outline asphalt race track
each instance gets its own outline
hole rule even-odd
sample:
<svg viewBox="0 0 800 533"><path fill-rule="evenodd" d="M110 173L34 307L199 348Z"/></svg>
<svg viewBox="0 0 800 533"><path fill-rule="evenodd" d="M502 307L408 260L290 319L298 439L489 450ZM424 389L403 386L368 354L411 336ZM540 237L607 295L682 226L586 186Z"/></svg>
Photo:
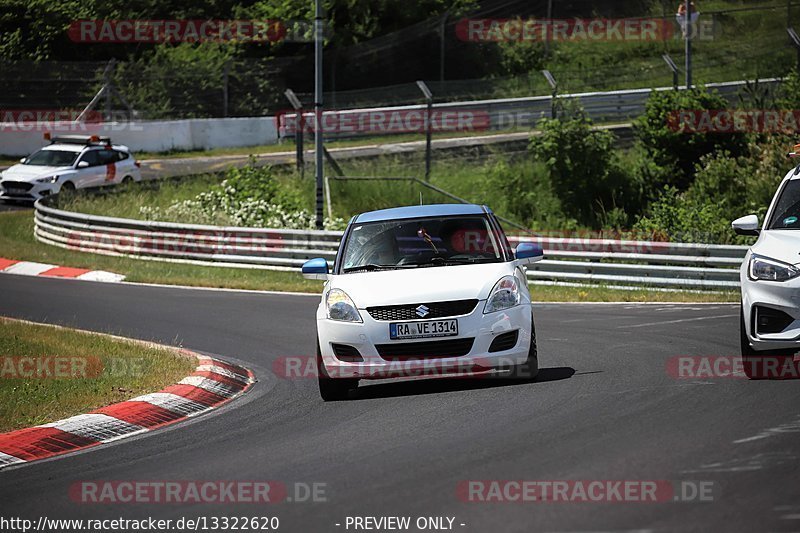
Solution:
<svg viewBox="0 0 800 533"><path fill-rule="evenodd" d="M152 433L79 453L0 472L2 516L65 518L171 518L207 516L278 516L281 531L346 531L347 516L455 517L454 530L469 532L544 531L799 531L800 525L800 391L797 381L754 381L726 378L675 379L666 369L673 356L737 355L739 308L735 305L535 305L541 372L537 382L522 384L460 379L363 384L355 400L323 404L313 379L279 379L272 371L276 357L313 355L316 297L118 285L4 275L0 277L0 314L175 344L235 361L252 369L259 381L246 396L211 414ZM286 485L324 483L324 502L284 502L270 505L78 504L67 495L70 485L83 480L278 480ZM457 486L464 480L657 480L714 482L713 501L694 502L618 503L552 502L502 503L464 502L457 497Z"/></svg>

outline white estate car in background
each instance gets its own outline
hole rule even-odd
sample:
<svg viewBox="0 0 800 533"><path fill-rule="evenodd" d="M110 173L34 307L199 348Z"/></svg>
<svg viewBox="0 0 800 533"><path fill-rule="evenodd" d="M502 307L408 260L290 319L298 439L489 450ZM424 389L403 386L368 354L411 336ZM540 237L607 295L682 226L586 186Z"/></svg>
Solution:
<svg viewBox="0 0 800 533"><path fill-rule="evenodd" d="M50 139L51 143L4 171L0 175L0 199L29 202L67 190L92 187L97 187L141 180L140 166L126 146L112 145L108 137L68 135L50 137L46 134L45 138Z"/></svg>
<svg viewBox="0 0 800 533"><path fill-rule="evenodd" d="M759 228L759 221L757 215L749 215L736 220L732 225L737 234L758 236L758 240L747 252L740 274L742 296L741 319L741 347L745 371L750 378L767 377L777 369L770 369L766 362L778 365L781 359L775 356L789 356L800 350L800 165L788 173L780 185L767 212L763 227Z"/></svg>
<svg viewBox="0 0 800 533"><path fill-rule="evenodd" d="M542 258L542 248L525 242L512 250L495 215L485 206L450 204L392 208L354 216L346 228L331 273L325 258L311 259L301 268L305 277L326 280L317 314L317 363L320 394L324 400L345 399L360 379L376 379L412 375L439 375L461 371L511 370L511 377L533 379L539 370L531 302L524 266Z"/></svg>

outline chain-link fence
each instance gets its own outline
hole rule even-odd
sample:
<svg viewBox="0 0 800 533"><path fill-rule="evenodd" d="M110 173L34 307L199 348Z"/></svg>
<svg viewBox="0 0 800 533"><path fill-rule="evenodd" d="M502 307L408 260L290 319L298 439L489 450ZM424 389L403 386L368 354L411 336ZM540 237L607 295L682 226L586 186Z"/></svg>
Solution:
<svg viewBox="0 0 800 533"><path fill-rule="evenodd" d="M325 108L339 109L419 103L423 98L414 80L425 80L438 102L548 95L554 90L540 71L547 69L553 74L560 94L673 85L673 74L663 57L667 53L679 67L678 80L683 83L684 44L676 13L678 0L622 3L599 13L588 0L564 2L497 2L467 15L444 15L349 47L325 49ZM271 115L289 107L283 95L284 88L292 88L307 107L312 103L313 69L311 47L296 46L294 56L274 58L239 58L228 52L203 55L178 61L169 54L152 54L115 62L110 70L107 62L33 62L1 64L5 84L0 89L0 109L83 109L106 83L112 84L120 98L111 93L96 109L123 112L129 107L142 119L256 116ZM783 76L797 63L798 54L786 31L800 20L800 3L758 0L742 4L708 0L708 10L698 1L697 35L693 42L693 73L695 84ZM630 38L625 34L597 39L574 34L576 19L612 27L616 20L648 20L662 31L656 39ZM570 24L570 34L546 33L526 40L508 33L509 21L543 21ZM483 33L470 31L476 21L482 21Z"/></svg>

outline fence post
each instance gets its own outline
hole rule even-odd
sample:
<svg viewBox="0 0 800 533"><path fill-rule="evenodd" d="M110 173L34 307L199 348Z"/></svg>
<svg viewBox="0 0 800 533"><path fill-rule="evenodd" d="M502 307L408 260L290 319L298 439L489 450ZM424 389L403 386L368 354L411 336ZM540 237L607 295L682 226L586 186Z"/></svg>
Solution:
<svg viewBox="0 0 800 533"><path fill-rule="evenodd" d="M229 93L229 74L231 65L229 60L224 64L223 75L223 106L222 117L228 117Z"/></svg>
<svg viewBox="0 0 800 533"><path fill-rule="evenodd" d="M426 84L421 80L416 82L421 91L422 91L427 103L427 114L426 137L425 181L428 181L430 177L432 150L432 129L433 107L433 99L432 94Z"/></svg>
<svg viewBox="0 0 800 533"><path fill-rule="evenodd" d="M113 57L109 62L103 74L104 81L105 113L105 120L109 122L112 120L112 99L113 85L112 73L115 67L115 60Z"/></svg>
<svg viewBox="0 0 800 533"><path fill-rule="evenodd" d="M305 124L303 112L303 107L301 102L292 89L286 89L284 93L287 99L296 111L295 130L296 156L296 162L297 170L301 173L301 178L304 177L304 148L303 144L304 140L304 130Z"/></svg>

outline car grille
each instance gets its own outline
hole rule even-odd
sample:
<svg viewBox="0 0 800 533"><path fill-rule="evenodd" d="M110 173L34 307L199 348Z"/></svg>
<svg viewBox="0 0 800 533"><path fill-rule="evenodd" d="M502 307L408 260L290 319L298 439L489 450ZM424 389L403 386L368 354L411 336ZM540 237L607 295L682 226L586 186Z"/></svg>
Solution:
<svg viewBox="0 0 800 533"><path fill-rule="evenodd" d="M519 334L519 330L515 330L515 331L502 334L496 337L491 344L488 351L492 353L508 350L514 347L517 342Z"/></svg>
<svg viewBox="0 0 800 533"><path fill-rule="evenodd" d="M366 308L372 319L384 321L412 320L442 318L469 314L474 310L478 302L477 298L468 300L461 300L429 303L372 307ZM420 317L415 310L421 305L427 307L429 311L424 317Z"/></svg>
<svg viewBox="0 0 800 533"><path fill-rule="evenodd" d="M28 191L33 187L33 183L13 181L3 181L2 186L5 190L10 192L23 191L23 192Z"/></svg>
<svg viewBox="0 0 800 533"><path fill-rule="evenodd" d="M377 344L376 348L379 354L384 360L391 361L399 361L437 358L460 357L468 354L472 348L474 342L474 338L461 338L449 340L417 342L390 344Z"/></svg>

